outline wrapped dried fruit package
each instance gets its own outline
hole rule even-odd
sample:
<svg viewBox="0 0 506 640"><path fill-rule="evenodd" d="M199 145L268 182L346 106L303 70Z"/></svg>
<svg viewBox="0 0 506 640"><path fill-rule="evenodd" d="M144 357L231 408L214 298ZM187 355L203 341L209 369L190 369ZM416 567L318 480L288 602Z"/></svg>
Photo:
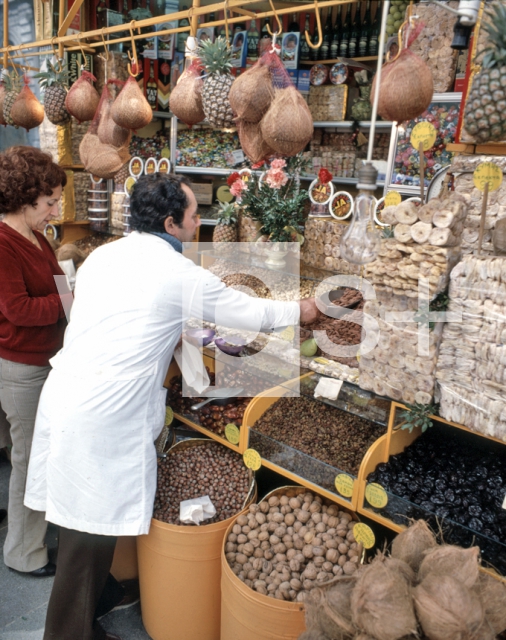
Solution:
<svg viewBox="0 0 506 640"><path fill-rule="evenodd" d="M113 83L117 85L124 84L116 80L111 80L104 86L98 107L93 120L95 124L98 118L97 134L101 143L105 144L109 144L118 148L129 144L131 136L131 131L120 126L115 123L111 116L111 112L113 101L110 90L109 85Z"/></svg>
<svg viewBox="0 0 506 640"><path fill-rule="evenodd" d="M190 126L198 123L204 120L205 116L202 104L202 95L203 81L201 74L203 67L198 57L192 63L188 69L182 74L175 88L171 93L169 103L170 109L181 121Z"/></svg>
<svg viewBox="0 0 506 640"><path fill-rule="evenodd" d="M126 82L113 104L111 112L112 117L115 123L120 126L131 130L136 131L148 125L151 121L153 116L151 107L142 92L134 76L131 75Z"/></svg>
<svg viewBox="0 0 506 640"><path fill-rule="evenodd" d="M434 89L432 72L424 61L409 49L425 25L420 22L414 28L408 27L404 36L402 49L396 58L388 62L383 66L379 94L378 112L381 117L387 120L401 122L414 119L422 114L429 106L433 97ZM377 87L376 76L373 82L371 94L371 104L373 104Z"/></svg>
<svg viewBox="0 0 506 640"><path fill-rule="evenodd" d="M79 123L92 120L94 116L100 100L100 96L92 83L96 82L96 78L90 72L82 71L80 78L74 83L68 92L65 101L65 106L68 112L77 119Z"/></svg>
<svg viewBox="0 0 506 640"><path fill-rule="evenodd" d="M16 98L10 112L10 115L15 124L29 130L40 125L44 118L44 109L31 90L28 85L29 79L25 74L24 79L24 86Z"/></svg>

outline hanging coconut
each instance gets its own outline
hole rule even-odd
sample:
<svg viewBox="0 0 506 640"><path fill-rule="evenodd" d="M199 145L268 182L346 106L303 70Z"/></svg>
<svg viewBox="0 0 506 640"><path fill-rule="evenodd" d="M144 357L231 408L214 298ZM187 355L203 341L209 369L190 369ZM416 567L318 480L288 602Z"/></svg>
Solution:
<svg viewBox="0 0 506 640"><path fill-rule="evenodd" d="M90 73L84 70L80 77L72 86L68 92L65 101L65 106L68 112L77 119L79 123L92 120L99 103L100 97L97 91L91 83L97 79Z"/></svg>
<svg viewBox="0 0 506 640"><path fill-rule="evenodd" d="M101 143L97 135L88 132L83 138L79 147L80 158L86 170L94 175L104 179L112 179L115 175L130 158L127 146L122 147L118 149L111 145Z"/></svg>
<svg viewBox="0 0 506 640"><path fill-rule="evenodd" d="M276 91L271 106L261 121L260 125L262 136L266 144L276 152L287 157L291 157L302 151L312 138L313 132L313 120L307 104L301 94L292 85Z"/></svg>
<svg viewBox="0 0 506 640"><path fill-rule="evenodd" d="M203 67L199 59L195 59L187 70L181 76L170 96L169 106L172 113L178 117L178 119L188 125L194 125L204 120L205 116L202 104L202 95L203 81L201 77L201 72Z"/></svg>
<svg viewBox="0 0 506 640"><path fill-rule="evenodd" d="M6 88L3 82L0 82L0 124L1 124L5 126L7 125L7 121L5 119L3 115L3 107L4 101L6 94L7 93Z"/></svg>
<svg viewBox="0 0 506 640"><path fill-rule="evenodd" d="M134 77L130 76L125 85L115 100L112 106L111 113L112 118L117 125L124 128L136 131L148 125L151 121L153 116L151 107L141 91L137 82Z"/></svg>
<svg viewBox="0 0 506 640"><path fill-rule="evenodd" d="M24 79L25 85L18 95L10 111L10 115L15 124L26 129L27 131L40 125L44 119L44 108L28 86L28 80L26 75Z"/></svg>
<svg viewBox="0 0 506 640"><path fill-rule="evenodd" d="M239 121L237 125L241 147L245 154L252 163L255 164L267 159L275 153L263 139L261 130L258 124L249 122Z"/></svg>
<svg viewBox="0 0 506 640"><path fill-rule="evenodd" d="M253 67L237 77L233 83L229 95L229 100L235 114L244 121L254 123L258 123L269 108L272 102L274 95L270 71L268 67L257 63Z"/></svg>
<svg viewBox="0 0 506 640"><path fill-rule="evenodd" d="M424 25L419 23L416 28L408 34L408 45L403 48L397 58L385 64L382 69L381 84L379 91L378 114L383 118L390 121L402 122L411 120L421 115L430 105L434 91L432 72L425 62L408 48L423 28ZM370 102L374 104L374 98L377 87L376 76L373 81Z"/></svg>
<svg viewBox="0 0 506 640"><path fill-rule="evenodd" d="M128 145L131 139L132 133L129 129L126 129L116 124L112 118L111 113L113 102L107 86L105 86L102 92L106 92L105 98L101 103L101 107L99 117L99 123L97 133L99 139L101 143L111 145L119 148L123 146Z"/></svg>

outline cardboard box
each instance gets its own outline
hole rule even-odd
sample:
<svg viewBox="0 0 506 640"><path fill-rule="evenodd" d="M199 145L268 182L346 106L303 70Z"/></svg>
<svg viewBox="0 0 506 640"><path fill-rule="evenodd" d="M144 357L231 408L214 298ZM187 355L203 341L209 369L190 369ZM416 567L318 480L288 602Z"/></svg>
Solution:
<svg viewBox="0 0 506 640"><path fill-rule="evenodd" d="M232 66L236 68L246 67L247 51L247 31L241 31L234 34L232 46Z"/></svg>
<svg viewBox="0 0 506 640"><path fill-rule="evenodd" d="M286 69L297 69L298 67L300 46L300 33L297 32L283 33L281 47L281 59Z"/></svg>
<svg viewBox="0 0 506 640"><path fill-rule="evenodd" d="M194 183L191 184L191 188L194 194L199 205L212 205L213 201L213 187L212 183Z"/></svg>

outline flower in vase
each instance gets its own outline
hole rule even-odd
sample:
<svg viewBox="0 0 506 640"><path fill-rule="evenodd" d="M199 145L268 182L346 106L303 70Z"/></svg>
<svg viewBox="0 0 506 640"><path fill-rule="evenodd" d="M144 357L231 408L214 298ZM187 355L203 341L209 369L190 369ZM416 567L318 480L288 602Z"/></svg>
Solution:
<svg viewBox="0 0 506 640"><path fill-rule="evenodd" d="M233 172L228 176L227 181L228 186L231 187L235 182L241 178L240 174L237 172Z"/></svg>
<svg viewBox="0 0 506 640"><path fill-rule="evenodd" d="M281 169L274 168L266 172L265 177L265 181L268 186L274 189L279 189L283 186L288 182L288 177L286 173Z"/></svg>
<svg viewBox="0 0 506 640"><path fill-rule="evenodd" d="M286 161L282 159L278 158L276 159L274 159L271 163L271 169L283 169L286 165Z"/></svg>

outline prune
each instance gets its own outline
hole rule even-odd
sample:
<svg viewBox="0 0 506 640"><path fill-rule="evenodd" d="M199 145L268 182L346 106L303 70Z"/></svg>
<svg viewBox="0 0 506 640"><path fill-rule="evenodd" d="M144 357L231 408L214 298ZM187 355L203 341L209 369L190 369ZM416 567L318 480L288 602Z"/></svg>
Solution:
<svg viewBox="0 0 506 640"><path fill-rule="evenodd" d="M428 501L422 501L420 505L422 508L428 511L432 511L434 507L433 503L432 503Z"/></svg>
<svg viewBox="0 0 506 640"><path fill-rule="evenodd" d="M491 488L500 487L503 485L503 480L501 476L496 475L494 476L488 477L487 481L487 485Z"/></svg>
<svg viewBox="0 0 506 640"><path fill-rule="evenodd" d="M448 517L450 512L448 508L444 506L440 506L435 509L435 514L439 517L444 518Z"/></svg>
<svg viewBox="0 0 506 640"><path fill-rule="evenodd" d="M483 524L481 520L477 518L472 518L468 523L468 527L476 531L481 531L483 527Z"/></svg>
<svg viewBox="0 0 506 640"><path fill-rule="evenodd" d="M471 504L468 509L468 513L472 516L478 518L482 515L482 510L480 506L476 504Z"/></svg>
<svg viewBox="0 0 506 640"><path fill-rule="evenodd" d="M412 480L407 484L407 488L412 492L417 492L419 488L419 484L413 480Z"/></svg>
<svg viewBox="0 0 506 640"><path fill-rule="evenodd" d="M382 473L388 469L388 465L385 463L380 463L376 468L376 472Z"/></svg>
<svg viewBox="0 0 506 640"><path fill-rule="evenodd" d="M477 466L475 469L475 473L477 477L482 478L487 478L488 474L488 471L486 467L482 466Z"/></svg>
<svg viewBox="0 0 506 640"><path fill-rule="evenodd" d="M435 488L439 491L444 491L446 488L446 481L442 479L438 479L435 483Z"/></svg>
<svg viewBox="0 0 506 640"><path fill-rule="evenodd" d="M486 484L482 482L478 482L476 485L476 490L481 492L482 491L486 490Z"/></svg>
<svg viewBox="0 0 506 640"><path fill-rule="evenodd" d="M438 492L433 494L430 499L433 504L439 505L443 505L445 502L445 498L443 494Z"/></svg>
<svg viewBox="0 0 506 640"><path fill-rule="evenodd" d="M453 490L451 489L447 489L444 494L446 502L453 503L455 500L455 495Z"/></svg>

